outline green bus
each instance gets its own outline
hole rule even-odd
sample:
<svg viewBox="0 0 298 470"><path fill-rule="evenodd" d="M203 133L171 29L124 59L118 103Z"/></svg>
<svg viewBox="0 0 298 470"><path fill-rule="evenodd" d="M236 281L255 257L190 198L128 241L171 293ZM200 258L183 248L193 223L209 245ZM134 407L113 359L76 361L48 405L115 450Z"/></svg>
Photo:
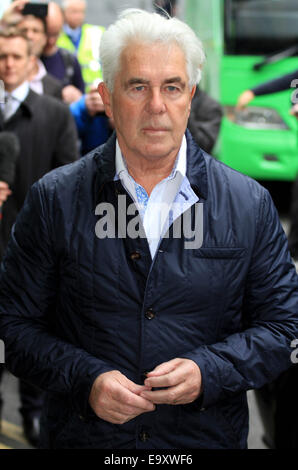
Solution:
<svg viewBox="0 0 298 470"><path fill-rule="evenodd" d="M294 88L281 92L256 97L244 111L235 111L235 105L240 94L245 90L298 69L298 0L185 0L185 19L202 40L207 57L201 87L224 106L225 113L217 146L214 150L214 155L228 165L256 179L267 180L294 181L298 172L298 126L296 118L289 114L292 94L298 95L298 91Z"/></svg>

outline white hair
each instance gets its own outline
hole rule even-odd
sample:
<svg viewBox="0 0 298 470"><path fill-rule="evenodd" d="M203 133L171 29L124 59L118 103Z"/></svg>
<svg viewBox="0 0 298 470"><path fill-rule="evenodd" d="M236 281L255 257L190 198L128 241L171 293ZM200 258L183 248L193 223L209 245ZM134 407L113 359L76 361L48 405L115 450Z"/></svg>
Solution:
<svg viewBox="0 0 298 470"><path fill-rule="evenodd" d="M85 3L83 4L87 5L87 1L85 0L63 0L62 3L62 8L63 10L67 8L68 7L70 3L76 2Z"/></svg>
<svg viewBox="0 0 298 470"><path fill-rule="evenodd" d="M205 59L202 43L191 28L186 24L176 18L166 17L156 13L152 13L138 9L127 9L122 12L118 20L105 31L102 37L100 47L100 56L103 78L109 90L113 92L115 77L120 67L120 59L122 51L131 43L143 43L150 44L158 42L165 44L176 43L181 49L185 57L190 88L199 83L201 76L201 69Z"/></svg>

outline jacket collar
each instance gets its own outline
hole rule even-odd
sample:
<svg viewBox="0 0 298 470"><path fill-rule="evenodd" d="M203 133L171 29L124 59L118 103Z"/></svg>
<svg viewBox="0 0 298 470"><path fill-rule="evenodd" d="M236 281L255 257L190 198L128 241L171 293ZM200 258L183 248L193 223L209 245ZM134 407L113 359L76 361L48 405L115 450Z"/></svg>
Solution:
<svg viewBox="0 0 298 470"><path fill-rule="evenodd" d="M30 89L28 94L25 100L21 103L21 107L31 116L33 115L35 111L35 107L38 106L39 96L39 95L32 90Z"/></svg>
<svg viewBox="0 0 298 470"><path fill-rule="evenodd" d="M187 151L187 170L186 174L193 189L199 197L203 199L207 199L208 193L208 182L206 161L205 156L205 152L197 145L188 129L186 129Z"/></svg>
<svg viewBox="0 0 298 470"><path fill-rule="evenodd" d="M187 169L186 174L193 189L199 197L201 199L207 199L208 192L207 171L204 153L197 145L187 128L186 132L187 148ZM99 196L105 184L114 180L116 169L115 161L116 143L116 133L114 132L107 142L102 146L96 149L92 152L98 169L96 176L94 197L96 202L98 202Z"/></svg>
<svg viewBox="0 0 298 470"><path fill-rule="evenodd" d="M7 124L9 128L9 123L14 121L15 117L19 116L20 113L24 115L28 115L30 117L34 115L35 110L38 105L38 101L39 97L35 92L30 89L28 94L24 101L20 104L20 106L16 112L7 122ZM6 123L4 123L2 112L0 110L0 129L6 129Z"/></svg>

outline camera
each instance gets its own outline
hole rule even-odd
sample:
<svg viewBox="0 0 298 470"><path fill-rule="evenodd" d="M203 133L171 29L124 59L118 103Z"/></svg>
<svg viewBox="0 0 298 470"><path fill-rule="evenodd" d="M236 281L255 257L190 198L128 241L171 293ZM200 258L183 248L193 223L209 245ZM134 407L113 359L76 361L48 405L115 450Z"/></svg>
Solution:
<svg viewBox="0 0 298 470"><path fill-rule="evenodd" d="M31 15L42 18L46 17L48 12L48 4L46 3L36 3L30 2L25 5L23 10L22 13L24 15Z"/></svg>

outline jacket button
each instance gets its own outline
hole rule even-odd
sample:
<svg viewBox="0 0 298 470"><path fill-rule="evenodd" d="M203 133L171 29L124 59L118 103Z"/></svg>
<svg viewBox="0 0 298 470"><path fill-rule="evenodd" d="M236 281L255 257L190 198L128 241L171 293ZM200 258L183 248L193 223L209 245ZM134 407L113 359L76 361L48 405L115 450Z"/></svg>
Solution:
<svg viewBox="0 0 298 470"><path fill-rule="evenodd" d="M155 313L151 308L147 310L145 314L145 317L149 320L150 320L154 319L156 314Z"/></svg>
<svg viewBox="0 0 298 470"><path fill-rule="evenodd" d="M138 252L134 252L130 254L130 258L135 261L135 260L139 260L141 258L141 254Z"/></svg>
<svg viewBox="0 0 298 470"><path fill-rule="evenodd" d="M150 436L149 433L143 430L142 430L139 435L139 438L141 442L145 442L149 440Z"/></svg>

